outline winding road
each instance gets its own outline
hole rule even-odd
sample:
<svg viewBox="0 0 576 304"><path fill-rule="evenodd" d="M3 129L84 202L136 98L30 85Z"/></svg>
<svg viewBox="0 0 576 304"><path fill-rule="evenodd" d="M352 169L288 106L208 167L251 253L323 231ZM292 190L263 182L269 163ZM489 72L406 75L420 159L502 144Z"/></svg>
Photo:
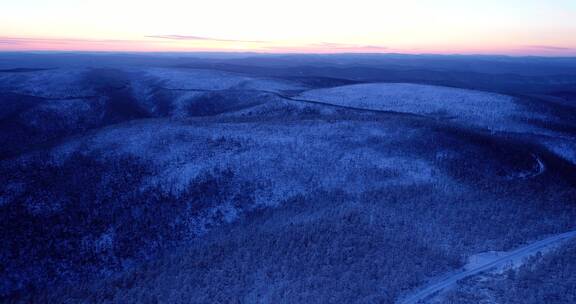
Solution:
<svg viewBox="0 0 576 304"><path fill-rule="evenodd" d="M496 267L504 266L516 260L528 257L537 253L541 250L547 247L558 244L562 242L576 237L576 230L575 230L550 237L527 245L510 252L506 255L477 266L471 269L462 269L443 277L423 287L397 302L399 304L415 304L428 298L436 293L454 285L460 280L467 278L492 269Z"/></svg>

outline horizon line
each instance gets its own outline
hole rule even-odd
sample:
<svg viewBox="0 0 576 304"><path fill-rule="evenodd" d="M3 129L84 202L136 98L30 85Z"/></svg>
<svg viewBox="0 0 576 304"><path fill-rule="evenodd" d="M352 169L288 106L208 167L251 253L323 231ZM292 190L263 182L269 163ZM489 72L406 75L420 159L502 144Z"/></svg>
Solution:
<svg viewBox="0 0 576 304"><path fill-rule="evenodd" d="M364 55L377 56L388 56L392 55L413 56L448 56L475 57L499 57L522 58L576 58L576 55L559 55L555 54L545 55L514 54L494 53L413 53L391 52L269 52L265 51L225 50L203 51L174 50L168 51L149 51L145 50L141 51L133 50L4 50L0 49L0 54L109 54L171 54L177 55L180 54L235 54L272 55L272 56L279 55L287 56L292 55L319 55L323 56L344 55L353 55L360 56Z"/></svg>

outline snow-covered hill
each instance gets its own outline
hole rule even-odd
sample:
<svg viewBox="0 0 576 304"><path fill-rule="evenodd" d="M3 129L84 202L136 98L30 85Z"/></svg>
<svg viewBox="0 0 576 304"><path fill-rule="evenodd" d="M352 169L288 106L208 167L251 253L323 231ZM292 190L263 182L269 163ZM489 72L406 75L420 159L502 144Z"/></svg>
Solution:
<svg viewBox="0 0 576 304"><path fill-rule="evenodd" d="M400 83L381 83L379 84L362 84L307 91L297 97L300 98L343 106L375 110L420 114L436 118L455 121L459 123L495 130L522 131L530 128L526 121L530 118L535 118L539 115L529 112L516 102L514 98L509 96L493 93L470 90L436 86Z"/></svg>
<svg viewBox="0 0 576 304"><path fill-rule="evenodd" d="M574 225L576 170L575 112L563 103L550 103L525 95L507 95L449 87L399 83L374 83L329 87L359 82L376 74L336 65L325 71L330 78L307 77L311 69L297 67L289 71L277 67L266 74L257 66L228 66L227 71L192 68L199 65L120 65L117 60L102 67L0 70L0 232L0 301L59 303L69 301L89 302L246 303L389 303L432 277L460 268L461 258L481 251L505 250L550 233L557 233Z"/></svg>
<svg viewBox="0 0 576 304"><path fill-rule="evenodd" d="M85 82L84 76L91 69L85 68L70 68L66 69L55 69L26 72L0 73L0 92L10 92L25 95L30 95L43 98L56 99L78 98L84 96L92 96L97 93L90 84Z"/></svg>

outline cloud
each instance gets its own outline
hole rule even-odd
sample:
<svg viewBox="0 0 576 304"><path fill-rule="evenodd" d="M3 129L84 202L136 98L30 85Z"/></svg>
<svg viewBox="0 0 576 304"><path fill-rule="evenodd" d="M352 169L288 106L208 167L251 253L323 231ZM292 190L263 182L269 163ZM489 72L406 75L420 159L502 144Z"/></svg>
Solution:
<svg viewBox="0 0 576 304"><path fill-rule="evenodd" d="M233 43L250 43L248 50L265 52L300 53L379 53L390 52L394 50L385 46L344 43L322 42L303 44L293 44L270 41L227 39L185 35L153 35L134 40L112 39L66 38L52 37L48 38L40 37L22 37L0 36L0 50L117 50L154 51L162 50L212 51L238 50L238 46ZM179 45L179 48L175 46L177 41L215 41L231 43L222 45L218 48L212 47L203 47L192 43L185 47Z"/></svg>
<svg viewBox="0 0 576 304"><path fill-rule="evenodd" d="M21 37L4 37L0 36L0 44L17 44L15 45L23 44L38 43L61 44L68 44L89 43L103 44L126 43L139 43L146 42L143 40L132 40L110 39L89 39L67 38L43 38Z"/></svg>
<svg viewBox="0 0 576 304"><path fill-rule="evenodd" d="M178 40L201 41L209 41L224 42L257 43L269 43L268 41L252 40L227 39L207 37L200 36L182 35L150 35L144 37L149 38L156 38L163 39Z"/></svg>
<svg viewBox="0 0 576 304"><path fill-rule="evenodd" d="M266 46L263 50L274 51L288 52L319 53L379 53L392 51L393 50L385 46L356 44L325 42L320 42L318 43L313 43L301 45L280 45Z"/></svg>
<svg viewBox="0 0 576 304"><path fill-rule="evenodd" d="M33 37L18 37L0 36L0 51L26 51L30 50L47 51L152 51L163 50L170 47L170 41L157 41L142 39L138 40L118 39L95 39L73 38L67 38L53 37L49 38Z"/></svg>
<svg viewBox="0 0 576 304"><path fill-rule="evenodd" d="M0 38L0 44L10 44L8 45L15 44L19 44L19 42L14 41L7 39Z"/></svg>
<svg viewBox="0 0 576 304"><path fill-rule="evenodd" d="M310 44L310 46L315 47L327 48L332 49L343 49L364 50L389 50L389 48L384 46L368 45L349 44L345 43L338 43L324 42L320 42L322 43Z"/></svg>
<svg viewBox="0 0 576 304"><path fill-rule="evenodd" d="M576 49L567 47L552 46L542 45L530 45L529 48L541 49L545 50L560 51L572 51L576 50Z"/></svg>
<svg viewBox="0 0 576 304"><path fill-rule="evenodd" d="M0 37L0 44L21 44L32 43L43 42L47 39L28 38L8 37ZM56 41L58 40L53 40Z"/></svg>

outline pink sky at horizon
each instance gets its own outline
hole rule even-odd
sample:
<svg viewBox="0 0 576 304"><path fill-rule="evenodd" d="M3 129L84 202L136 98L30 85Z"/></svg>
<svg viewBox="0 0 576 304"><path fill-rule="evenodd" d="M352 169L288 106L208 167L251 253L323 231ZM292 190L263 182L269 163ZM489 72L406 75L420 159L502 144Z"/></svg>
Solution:
<svg viewBox="0 0 576 304"><path fill-rule="evenodd" d="M107 40L68 38L44 38L0 37L0 51L78 51L101 52L238 52L273 53L394 53L417 54L442 54L485 55L538 56L576 56L576 48L534 45L530 46L508 47L504 46L496 47L481 46L462 48L455 47L446 49L436 48L426 48L398 49L381 46L323 43L300 45L277 44L269 45L235 46L204 46L157 39L148 39L144 36L142 40Z"/></svg>
<svg viewBox="0 0 576 304"><path fill-rule="evenodd" d="M130 0L120 1L102 0L97 3L82 3L70 0L22 0L4 5L0 14L0 51L80 51L175 52L211 51L220 52L305 53L370 53L524 55L553 56L576 56L576 0L510 0L505 2L494 0L474 1L438 0L386 1L358 0L353 4L321 0L311 3L303 0L283 1L246 0L241 2L221 0L191 2L176 0L166 0L162 3Z"/></svg>

